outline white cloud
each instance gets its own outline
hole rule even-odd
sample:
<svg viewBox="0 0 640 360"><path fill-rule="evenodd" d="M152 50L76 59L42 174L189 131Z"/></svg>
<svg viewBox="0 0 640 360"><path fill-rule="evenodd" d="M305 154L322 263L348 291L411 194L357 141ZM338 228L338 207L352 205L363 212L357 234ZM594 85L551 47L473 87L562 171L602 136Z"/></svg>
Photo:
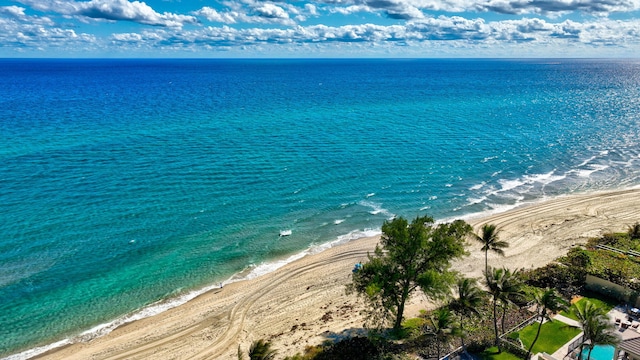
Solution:
<svg viewBox="0 0 640 360"><path fill-rule="evenodd" d="M0 44L6 49L13 49L18 51L49 48L70 49L81 51L88 49L95 49L96 41L95 36L88 34L79 34L70 29L64 29L53 26L50 20L37 19L32 22L18 21L0 17ZM4 13L4 9L0 9L0 13ZM25 16L23 20L30 17Z"/></svg>
<svg viewBox="0 0 640 360"><path fill-rule="evenodd" d="M315 5L310 3L306 3L304 7L306 12L310 15L313 16L317 16L318 14L317 9Z"/></svg>
<svg viewBox="0 0 640 360"><path fill-rule="evenodd" d="M24 18L25 16L25 8L20 7L16 6L4 6L0 7L0 14L5 14L10 15L14 17L20 18Z"/></svg>
<svg viewBox="0 0 640 360"><path fill-rule="evenodd" d="M0 7L0 16L4 15L13 21L16 21L26 23L33 25L48 26L53 26L54 22L48 17L30 16L25 14L26 9L21 7L15 6L6 6L4 7Z"/></svg>
<svg viewBox="0 0 640 360"><path fill-rule="evenodd" d="M330 12L334 13L338 13L344 15L350 15L354 13L363 12L374 12L372 11L374 10L367 6L363 5L350 5L352 6L340 7L335 7L330 9Z"/></svg>
<svg viewBox="0 0 640 360"><path fill-rule="evenodd" d="M228 2L224 3L231 9L228 11L219 11L210 7L204 7L194 12L193 15L202 17L211 22L217 22L226 24L245 23L278 24L291 26L296 24L290 17L288 13L281 7L271 3L254 3L244 4L236 2Z"/></svg>
<svg viewBox="0 0 640 360"><path fill-rule="evenodd" d="M74 1L50 0L19 0L24 4L30 5L33 9L45 12L55 12L63 15L74 16L83 16L88 18L110 20L130 21L148 25L172 27L181 27L186 24L196 24L197 20L194 16L174 14L166 12L162 14L158 13L145 3L137 1L132 2L125 0L94 0L82 2Z"/></svg>
<svg viewBox="0 0 640 360"><path fill-rule="evenodd" d="M268 18L279 19L289 19L289 14L280 7L270 3L266 3L260 6L259 6L254 9L260 16Z"/></svg>
<svg viewBox="0 0 640 360"><path fill-rule="evenodd" d="M213 8L207 7L203 7L203 8L193 13L193 14L197 16L201 16L205 18L211 22L216 22L230 24L236 23L240 19L243 17L238 13L234 11L226 12L219 12Z"/></svg>

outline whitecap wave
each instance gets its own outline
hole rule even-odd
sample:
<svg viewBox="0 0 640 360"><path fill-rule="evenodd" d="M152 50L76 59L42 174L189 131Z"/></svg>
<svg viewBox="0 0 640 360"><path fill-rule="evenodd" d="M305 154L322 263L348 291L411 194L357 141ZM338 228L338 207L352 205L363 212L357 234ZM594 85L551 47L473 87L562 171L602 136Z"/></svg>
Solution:
<svg viewBox="0 0 640 360"><path fill-rule="evenodd" d="M388 210L384 208L379 204L373 202L367 201L360 201L358 204L362 206L370 208L369 214L374 215L382 214L383 215L387 217L393 216L396 215L392 213Z"/></svg>
<svg viewBox="0 0 640 360"><path fill-rule="evenodd" d="M605 165L593 164L589 164L587 169L582 169L572 170L577 176L582 178L586 178L590 177L593 173L605 170L609 168L611 166Z"/></svg>
<svg viewBox="0 0 640 360"><path fill-rule="evenodd" d="M493 193L506 192L511 191L523 186L527 186L537 184L547 185L551 183L565 179L567 175L555 175L555 170L546 173L526 175L522 177L517 179L499 179L498 182L501 187Z"/></svg>
<svg viewBox="0 0 640 360"><path fill-rule="evenodd" d="M482 203L487 200L487 197L485 196L478 198L471 198L473 197L467 198L468 204L469 205L479 204Z"/></svg>

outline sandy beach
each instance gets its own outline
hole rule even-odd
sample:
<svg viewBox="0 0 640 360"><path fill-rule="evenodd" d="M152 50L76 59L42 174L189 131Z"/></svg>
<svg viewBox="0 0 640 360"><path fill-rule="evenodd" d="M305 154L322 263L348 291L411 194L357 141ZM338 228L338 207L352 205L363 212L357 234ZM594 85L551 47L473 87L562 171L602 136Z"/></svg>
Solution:
<svg viewBox="0 0 640 360"><path fill-rule="evenodd" d="M345 285L350 282L351 270L356 262L366 260L367 252L374 248L380 238L375 237L356 240L301 259L256 279L234 283L207 293L185 304L155 316L127 324L102 337L54 350L38 357L44 359L237 359L238 345L245 353L254 340L266 339L271 341L281 357L303 352L305 346L319 344L326 340L362 330L363 316L360 312L362 305L355 295L345 295ZM564 197L517 208L509 211L481 218L467 219L477 229L484 223L495 223L500 230L500 238L511 243L504 258L489 254L491 265L528 268L541 266L566 253L569 249L605 232L626 231L628 226L640 220L640 189L630 190ZM470 255L454 265L456 269L470 276L479 276L484 266L484 256L478 244L470 242L468 248ZM416 296L407 316L414 315L420 309L431 305Z"/></svg>

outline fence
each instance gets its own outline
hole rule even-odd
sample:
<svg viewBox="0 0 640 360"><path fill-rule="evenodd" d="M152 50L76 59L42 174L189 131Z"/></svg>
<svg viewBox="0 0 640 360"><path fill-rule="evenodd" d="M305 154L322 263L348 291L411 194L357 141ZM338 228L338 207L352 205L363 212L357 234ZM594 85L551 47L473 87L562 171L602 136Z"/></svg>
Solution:
<svg viewBox="0 0 640 360"><path fill-rule="evenodd" d="M584 334L578 338L568 345L568 350L564 357L565 358L569 357L574 351L574 350L578 348L585 342L585 338Z"/></svg>
<svg viewBox="0 0 640 360"><path fill-rule="evenodd" d="M501 342L509 347L512 347L521 351L525 349L524 348L520 340L516 343L511 339L505 336L513 332L518 331L536 321L537 315L534 315L509 330L500 336ZM458 348L447 354L438 360L459 360L465 358L465 349L462 347L458 347Z"/></svg>
<svg viewBox="0 0 640 360"><path fill-rule="evenodd" d="M616 284L604 279L591 275L587 275L586 280L586 288L590 290L628 303L636 307L640 307L640 296L638 296L638 292L634 291L629 288Z"/></svg>

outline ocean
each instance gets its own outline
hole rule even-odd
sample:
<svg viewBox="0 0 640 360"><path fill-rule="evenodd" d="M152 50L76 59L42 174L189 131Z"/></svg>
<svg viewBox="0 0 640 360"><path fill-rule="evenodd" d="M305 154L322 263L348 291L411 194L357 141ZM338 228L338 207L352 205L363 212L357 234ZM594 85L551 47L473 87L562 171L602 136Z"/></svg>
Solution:
<svg viewBox="0 0 640 360"><path fill-rule="evenodd" d="M523 204L573 194L640 186L640 60L435 60L381 59L194 60L156 59L108 60L2 59L0 67L0 357L22 359L55 346L103 334L121 324L163 311L220 284L261 275L297 258L355 238L379 234L382 222L395 216L430 215L442 221L507 210Z"/></svg>

